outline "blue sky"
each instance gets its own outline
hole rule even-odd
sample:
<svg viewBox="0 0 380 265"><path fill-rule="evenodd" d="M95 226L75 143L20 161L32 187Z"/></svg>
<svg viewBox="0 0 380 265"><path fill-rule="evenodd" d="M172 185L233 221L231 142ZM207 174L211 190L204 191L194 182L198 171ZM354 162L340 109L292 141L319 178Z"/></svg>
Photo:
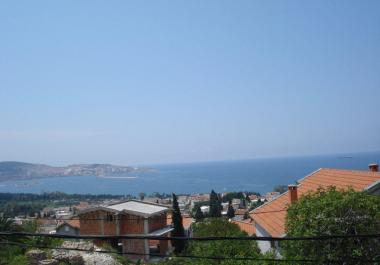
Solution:
<svg viewBox="0 0 380 265"><path fill-rule="evenodd" d="M83 162L105 162L119 164L136 164L237 159L263 157L355 152L380 150L380 1L126 1L0 1L0 160L16 160L60 165Z"/></svg>

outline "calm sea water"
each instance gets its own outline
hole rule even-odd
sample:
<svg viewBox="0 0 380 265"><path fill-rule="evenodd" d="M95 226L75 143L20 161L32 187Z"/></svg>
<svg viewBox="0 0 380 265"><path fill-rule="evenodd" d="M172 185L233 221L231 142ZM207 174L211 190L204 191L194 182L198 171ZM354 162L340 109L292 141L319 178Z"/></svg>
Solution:
<svg viewBox="0 0 380 265"><path fill-rule="evenodd" d="M136 195L140 192L150 193L155 192L166 192L185 193L208 192L213 189L219 192L228 191L256 191L262 193L270 191L278 184L289 184L320 168L334 168L367 170L368 163L380 163L380 152L369 153L336 155L313 156L292 158L279 158L216 162L158 165L150 166L154 171L131 175L131 179L103 178L89 176L85 177L58 177L26 181L0 182L0 192L25 192L36 193L58 191L69 193L114 194L124 195L129 194Z"/></svg>

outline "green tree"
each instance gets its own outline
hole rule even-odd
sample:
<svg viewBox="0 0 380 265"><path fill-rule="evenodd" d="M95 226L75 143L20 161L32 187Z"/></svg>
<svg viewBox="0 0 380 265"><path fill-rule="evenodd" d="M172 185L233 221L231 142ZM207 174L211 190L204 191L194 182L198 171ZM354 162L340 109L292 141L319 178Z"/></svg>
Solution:
<svg viewBox="0 0 380 265"><path fill-rule="evenodd" d="M173 230L171 234L174 237L184 237L185 235L182 219L182 217L178 204L177 197L173 192L172 196L173 200L173 203L172 208L173 206L172 218ZM177 253L177 254L182 252L185 246L185 241L183 240L172 240L172 244L174 248L175 253Z"/></svg>
<svg viewBox="0 0 380 265"><path fill-rule="evenodd" d="M235 216L235 211L232 205L232 203L230 200L229 203L227 213L227 217L230 218L236 217Z"/></svg>
<svg viewBox="0 0 380 265"><path fill-rule="evenodd" d="M314 193L309 193L296 202L290 205L286 220L286 232L287 236L313 236L346 235L373 234L380 232L380 196L372 195L362 192L356 192L351 189L344 191L339 191L334 188L320 189ZM285 242L281 245L287 258L312 259L320 260L320 264L327 264L329 260L341 260L340 264L362 264L365 260L380 259L380 242L379 238L346 238L344 239L333 239L321 241L289 241Z"/></svg>
<svg viewBox="0 0 380 265"><path fill-rule="evenodd" d="M23 254L24 253L23 249L19 246L14 245L10 245L4 244L5 245L0 245L0 265L18 264L13 262L15 258L19 259ZM17 225L12 219L1 217L0 220L0 231L5 232L17 232L21 231L21 226ZM2 242L23 243L24 239L16 236L0 236L0 242Z"/></svg>
<svg viewBox="0 0 380 265"><path fill-rule="evenodd" d="M221 200L217 193L213 190L212 189L210 196L210 203L209 216L212 217L221 217L222 208L221 201Z"/></svg>
<svg viewBox="0 0 380 265"><path fill-rule="evenodd" d="M14 220L9 218L1 217L0 220L0 231L3 232L18 232L23 231L23 227L17 224L16 224ZM22 238L21 238L17 236L1 236L0 234L0 241L6 241L6 240L18 242L22 242Z"/></svg>
<svg viewBox="0 0 380 265"><path fill-rule="evenodd" d="M198 222L204 219L204 215L202 211L201 210L200 206L196 206L195 208L195 212L194 217L196 220Z"/></svg>
<svg viewBox="0 0 380 265"><path fill-rule="evenodd" d="M240 241L224 240L219 240L217 241L192 241L187 248L186 254L190 255L201 256L224 257L251 257L255 258L260 257L260 252L256 242L244 240ZM215 236L219 237L248 236L246 232L240 230L240 228L236 225L223 218L209 218L194 225L193 232L194 236L198 237ZM249 263L245 261L227 260L192 260L185 264L221 264L225 265L230 264L254 264L251 262Z"/></svg>

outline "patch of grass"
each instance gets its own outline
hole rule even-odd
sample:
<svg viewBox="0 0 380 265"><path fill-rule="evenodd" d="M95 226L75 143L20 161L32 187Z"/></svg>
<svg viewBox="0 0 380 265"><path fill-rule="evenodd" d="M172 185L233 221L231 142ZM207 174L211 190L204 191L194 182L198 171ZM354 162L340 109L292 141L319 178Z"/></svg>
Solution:
<svg viewBox="0 0 380 265"><path fill-rule="evenodd" d="M23 255L17 255L19 256L14 256L10 261L9 265L28 265L28 263L26 257Z"/></svg>

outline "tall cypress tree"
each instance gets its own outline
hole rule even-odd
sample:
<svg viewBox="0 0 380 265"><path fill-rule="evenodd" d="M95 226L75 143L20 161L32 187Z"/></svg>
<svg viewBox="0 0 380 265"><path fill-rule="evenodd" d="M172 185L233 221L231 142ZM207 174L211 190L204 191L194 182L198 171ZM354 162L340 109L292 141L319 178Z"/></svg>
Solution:
<svg viewBox="0 0 380 265"><path fill-rule="evenodd" d="M221 213L222 209L221 200L217 193L213 190L212 189L210 196L210 209L209 211L210 217L221 217Z"/></svg>
<svg viewBox="0 0 380 265"><path fill-rule="evenodd" d="M204 216L202 211L201 210L200 206L196 206L196 209L194 217L196 220L198 222L204 219Z"/></svg>
<svg viewBox="0 0 380 265"><path fill-rule="evenodd" d="M182 217L178 204L177 200L177 196L173 193L172 195L173 199L173 203L172 208L173 206L172 218L173 230L170 234L174 237L184 237L185 235L182 219ZM178 254L182 252L185 246L185 240L171 240L172 244L174 248L174 252Z"/></svg>
<svg viewBox="0 0 380 265"><path fill-rule="evenodd" d="M232 202L230 199L229 203L227 213L228 218L232 218L235 217L235 211L233 207L232 206Z"/></svg>

